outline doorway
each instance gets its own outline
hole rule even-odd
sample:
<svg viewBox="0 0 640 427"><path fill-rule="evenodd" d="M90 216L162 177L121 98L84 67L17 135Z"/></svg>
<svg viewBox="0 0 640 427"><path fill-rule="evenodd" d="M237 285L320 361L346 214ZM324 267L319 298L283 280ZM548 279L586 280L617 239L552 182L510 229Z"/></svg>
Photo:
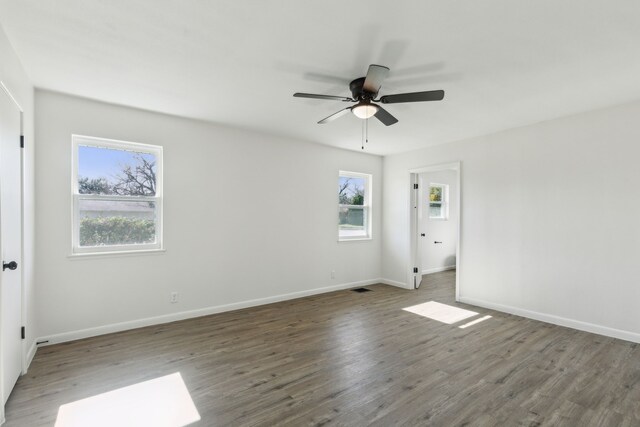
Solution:
<svg viewBox="0 0 640 427"><path fill-rule="evenodd" d="M21 127L22 115L21 109L5 86L0 81L0 251L2 266L0 273L0 393L2 399L1 406L3 408L18 378L23 371L22 286L22 151Z"/></svg>
<svg viewBox="0 0 640 427"><path fill-rule="evenodd" d="M423 276L447 270L456 270L456 282L455 299L459 300L460 252L461 182L460 178L461 170L460 162L414 168L409 171L412 193L410 200L411 223L410 232L410 264L412 268L410 276L410 287L417 290L421 285Z"/></svg>

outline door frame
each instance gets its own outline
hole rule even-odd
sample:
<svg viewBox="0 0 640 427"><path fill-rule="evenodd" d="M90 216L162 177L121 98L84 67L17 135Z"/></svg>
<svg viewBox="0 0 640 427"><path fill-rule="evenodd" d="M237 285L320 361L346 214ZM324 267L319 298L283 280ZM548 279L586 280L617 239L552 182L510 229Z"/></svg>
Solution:
<svg viewBox="0 0 640 427"><path fill-rule="evenodd" d="M20 194L21 224L20 237L21 249L20 253L22 265L20 269L20 314L22 326L26 326L26 316L24 276L25 272L24 263L25 255L24 240L25 220L24 177L25 163L24 149L20 149ZM24 139L24 110L13 95L11 91L4 82L0 80L0 96L7 96L9 100L13 103L19 113L20 120L19 129L20 136ZM28 363L26 359L26 340L23 339L21 343L21 376L27 372ZM0 405L0 423L4 422L4 405ZM0 399L5 399L2 395L2 390L0 390ZM0 243L0 251L1 249L1 241Z"/></svg>
<svg viewBox="0 0 640 427"><path fill-rule="evenodd" d="M420 174L424 173L441 171L446 170L452 170L456 171L457 190L456 198L458 209L457 221L456 228L457 232L456 241L456 269L455 292L455 300L459 302L460 296L461 256L461 221L463 209L462 208L462 182L461 178L462 168L461 160L456 162L444 163L425 166L408 170L410 186L409 203L409 256L407 264L409 272L407 284L409 289L415 290L413 269L417 259L421 254L419 242L419 221L418 208L415 206L420 199L419 193L422 189L414 189L414 183L418 183ZM420 270L418 274L422 274Z"/></svg>

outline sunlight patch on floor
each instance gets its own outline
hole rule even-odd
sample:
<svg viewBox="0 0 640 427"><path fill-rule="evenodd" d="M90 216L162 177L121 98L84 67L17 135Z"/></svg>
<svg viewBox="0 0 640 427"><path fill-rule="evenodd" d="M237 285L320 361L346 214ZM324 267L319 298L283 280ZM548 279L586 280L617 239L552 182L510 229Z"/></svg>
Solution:
<svg viewBox="0 0 640 427"><path fill-rule="evenodd" d="M493 316L487 315L486 316L473 320L465 324L459 326L459 328L464 329L470 326L477 324L486 320L492 317Z"/></svg>
<svg viewBox="0 0 640 427"><path fill-rule="evenodd" d="M70 427L143 426L166 427L182 427L200 420L200 416L179 372L111 391L62 405L59 409L55 427Z"/></svg>
<svg viewBox="0 0 640 427"><path fill-rule="evenodd" d="M404 308L402 310L448 324L452 324L477 315L479 313L432 301L424 303Z"/></svg>

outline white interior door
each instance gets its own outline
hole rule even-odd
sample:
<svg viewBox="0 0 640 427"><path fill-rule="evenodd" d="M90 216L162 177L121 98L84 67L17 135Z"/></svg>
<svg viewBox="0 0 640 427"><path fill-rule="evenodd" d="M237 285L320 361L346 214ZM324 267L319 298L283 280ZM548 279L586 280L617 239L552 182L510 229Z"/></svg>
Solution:
<svg viewBox="0 0 640 427"><path fill-rule="evenodd" d="M0 371L2 386L2 404L6 402L22 370L21 314L22 310L22 258L21 172L20 123L20 112L15 104L1 88L0 90L0 253L2 257L3 269L0 274Z"/></svg>
<svg viewBox="0 0 640 427"><path fill-rule="evenodd" d="M422 264L420 234L421 199L420 194L421 190L419 189L420 181L418 174L412 173L411 178L412 191L411 192L411 206L412 210L411 215L411 225L410 230L413 258L413 262L411 274L414 288L415 289L419 288L422 280Z"/></svg>
<svg viewBox="0 0 640 427"><path fill-rule="evenodd" d="M426 244L426 237L428 233L425 217L428 217L429 213L427 207L426 209L427 203L425 196L425 190L427 193L429 184L427 180L424 179L424 174L418 174L418 185L419 187L417 196L417 202L418 206L417 211L417 234L418 232L417 243L416 264L420 270L420 279L422 280L424 268L425 268L425 258L424 254L427 249Z"/></svg>

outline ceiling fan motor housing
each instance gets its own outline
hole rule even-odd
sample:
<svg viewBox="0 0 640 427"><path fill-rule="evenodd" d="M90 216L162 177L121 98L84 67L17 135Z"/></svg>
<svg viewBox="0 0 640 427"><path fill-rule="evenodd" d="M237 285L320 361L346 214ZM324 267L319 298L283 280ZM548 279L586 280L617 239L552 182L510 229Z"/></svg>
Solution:
<svg viewBox="0 0 640 427"><path fill-rule="evenodd" d="M363 90L363 86L365 81L365 77L361 77L350 82L349 87L352 94L352 98L357 101L370 101L374 99L377 93L373 93L369 92Z"/></svg>

